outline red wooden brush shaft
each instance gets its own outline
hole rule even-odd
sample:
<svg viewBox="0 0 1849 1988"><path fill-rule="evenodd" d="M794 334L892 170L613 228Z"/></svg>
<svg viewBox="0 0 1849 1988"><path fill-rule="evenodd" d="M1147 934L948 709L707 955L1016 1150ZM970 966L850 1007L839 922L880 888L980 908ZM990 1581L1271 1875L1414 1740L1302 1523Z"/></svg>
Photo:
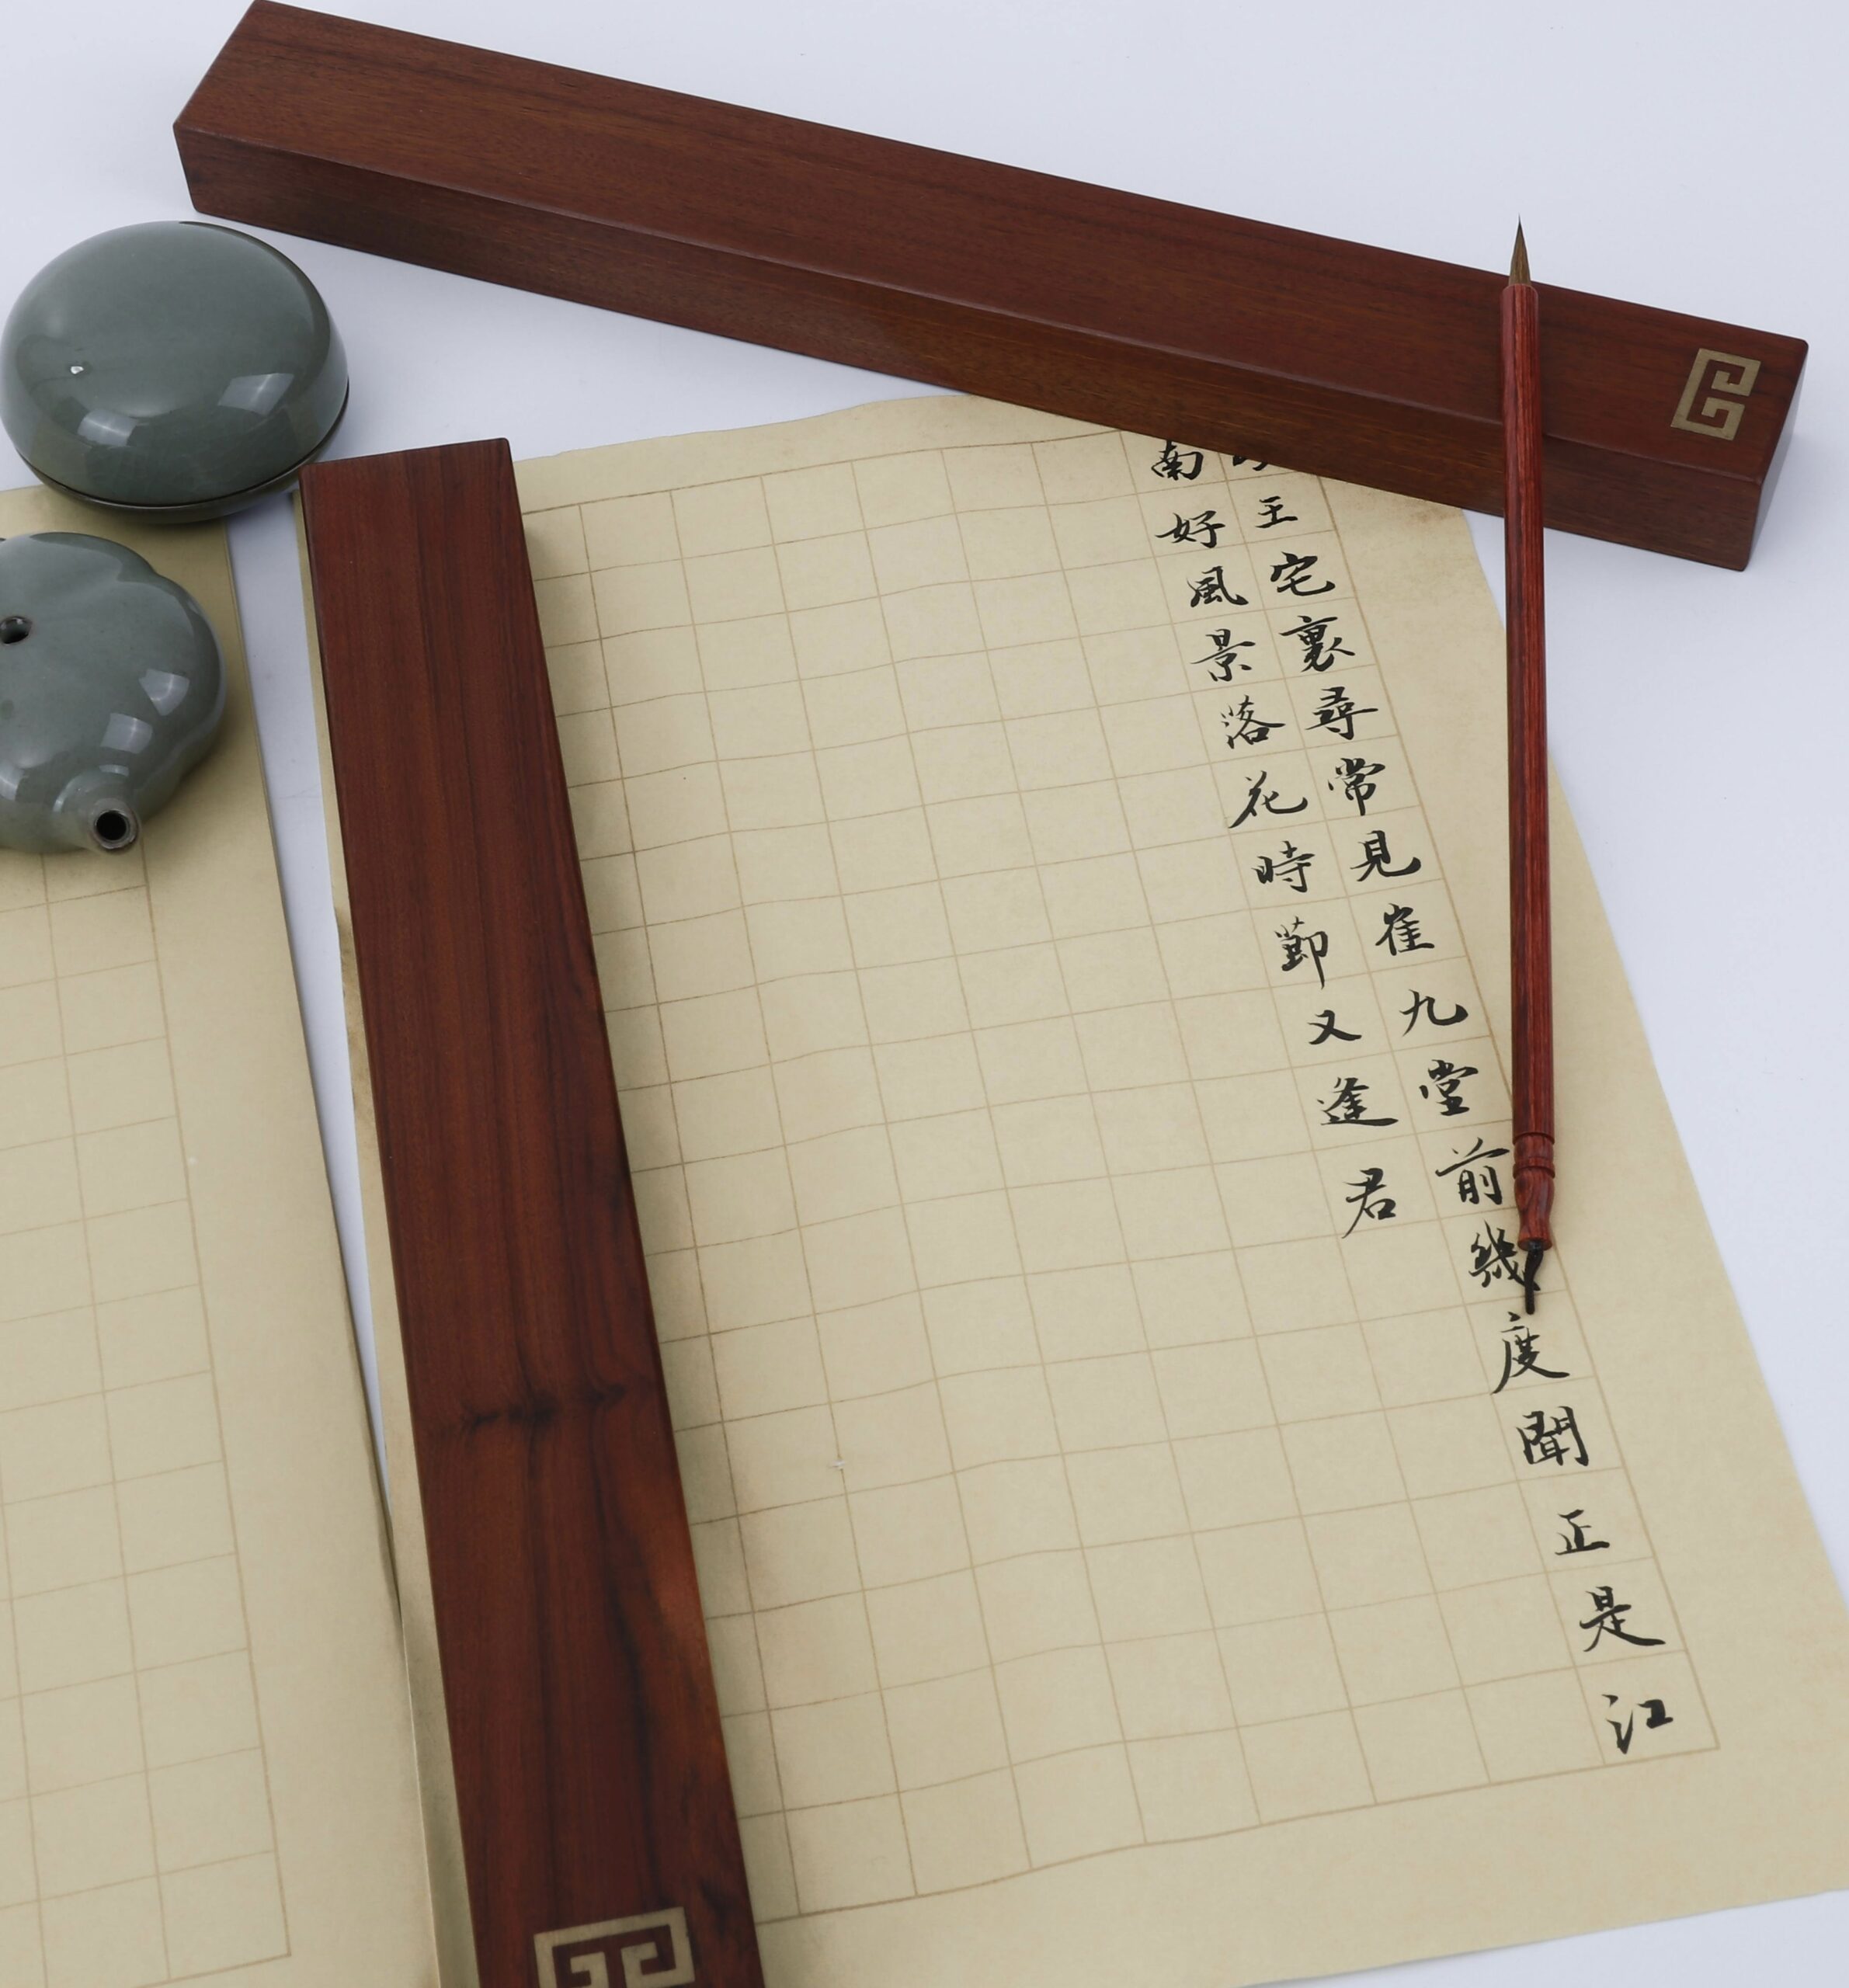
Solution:
<svg viewBox="0 0 1849 1988"><path fill-rule="evenodd" d="M1521 1242L1551 1243L1554 1129L1551 923L1544 599L1541 381L1538 294L1530 283L1511 283L1502 298L1506 558L1514 1172Z"/></svg>
<svg viewBox="0 0 1849 1988"><path fill-rule="evenodd" d="M761 1988L762 1979L512 462L498 440L315 464L301 479L356 956L474 1931L482 1988L532 1988L538 1934L684 1909L698 1983ZM544 1979L579 1980L568 1958Z"/></svg>
<svg viewBox="0 0 1849 1988"><path fill-rule="evenodd" d="M1153 435L1165 435L1444 503L1494 511L1502 495L1495 319L1500 276L258 1L213 64L175 127L192 199L200 212ZM1805 358L1801 341L1564 290L1548 290L1549 521L1556 527L1727 565L1745 565ZM1727 354L1758 368L1745 395L1729 398ZM1689 393L1694 431L1675 417Z"/></svg>

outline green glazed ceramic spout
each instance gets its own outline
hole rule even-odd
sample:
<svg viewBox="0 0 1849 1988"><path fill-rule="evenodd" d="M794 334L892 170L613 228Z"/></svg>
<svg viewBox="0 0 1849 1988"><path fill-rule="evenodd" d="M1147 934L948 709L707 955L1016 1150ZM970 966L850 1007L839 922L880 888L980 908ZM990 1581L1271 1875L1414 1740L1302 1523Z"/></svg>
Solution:
<svg viewBox="0 0 1849 1988"><path fill-rule="evenodd" d="M47 811L47 833L58 846L110 852L129 848L140 838L140 815L130 795L127 781L118 773L98 769L74 776Z"/></svg>

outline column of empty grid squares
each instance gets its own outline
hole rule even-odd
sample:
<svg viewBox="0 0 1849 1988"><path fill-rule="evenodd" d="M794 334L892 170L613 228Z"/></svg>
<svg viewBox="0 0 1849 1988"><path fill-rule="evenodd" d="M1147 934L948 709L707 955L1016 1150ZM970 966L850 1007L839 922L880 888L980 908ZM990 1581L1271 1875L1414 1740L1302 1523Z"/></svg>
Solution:
<svg viewBox="0 0 1849 1988"><path fill-rule="evenodd" d="M9 1618L0 1653L0 1980L56 1988L129 1988L263 1959L287 1951L236 1560L147 889L138 853L120 859L0 857L0 1498L4 1503Z"/></svg>
<svg viewBox="0 0 1849 1988"><path fill-rule="evenodd" d="M1195 690L1194 629L1169 609L1124 445L1114 436L1028 449L934 450L558 512L529 520L587 879L757 1899L765 1916L963 1883L1122 1844L1594 1762L1594 1731L1546 1594L1545 1489L1518 1483L1428 1190L1399 1223L1344 1236L1355 1156L1307 1129L1323 1065L1285 1047L1309 1009L1263 956L1274 913L1242 877L1224 694ZM1360 930L1350 923L1328 999L1365 994L1382 1096L1402 1090ZM1381 764L1376 778L1395 867L1427 839L1414 795ZM1308 723L1272 637L1298 617L1273 611L1242 654ZM1418 959L1434 999L1469 985L1454 932ZM1555 1698L1534 1701L1510 1648L1541 1635ZM1449 925L1434 858L1418 904L1434 933ZM1493 1480L1468 1481L1486 1425L1500 1450ZM1364 657L1351 687L1390 719ZM1353 918L1340 878L1308 901ZM1469 1423L1464 1467L1448 1463L1454 1413ZM1291 824L1332 815L1317 795Z"/></svg>
<svg viewBox="0 0 1849 1988"><path fill-rule="evenodd" d="M1056 736L1076 662L1045 509L1031 452L951 451L860 471L888 637L911 732L912 795L936 870L905 953L883 968L900 994L943 989L922 1053L944 1065L933 1095L893 1135L913 1236L930 1239L926 1316L941 1370L960 1497L976 1552L978 1600L996 1658L1005 1729L1034 1862L1248 1825L1254 1818L1200 1565L1182 1500L1159 1369L1145 1334L1125 1225L1150 1278L1191 1245L1170 1230L1140 1180L1113 1182L1095 1087L1128 1055L1135 1020L1114 947L1056 938L1049 843L1089 826L1067 819L1063 794L1086 780L1086 741Z"/></svg>
<svg viewBox="0 0 1849 1988"><path fill-rule="evenodd" d="M676 916L652 918L649 934L603 944L626 1117L646 1126L638 1176L657 1300L668 1295L663 1327L671 1394L687 1457L703 1582L757 1907L768 1917L795 1909L794 1880L806 1864L843 1862L816 1834L858 1830L867 1840L867 1896L912 1889L884 1711L874 1684L859 1543L850 1531L808 1268L798 1232L785 1127L798 1159L842 1112L841 1072L788 1038L800 1019L780 992L779 956L817 938L778 912L798 894L763 887L780 850L759 829L789 813L779 787L816 787L816 770L801 701L754 693L795 680L763 490L756 482L589 512L585 520L593 563L605 545L624 565L599 573L593 611L606 639L615 725L608 744L626 776L641 902L668 888ZM840 914L826 832L799 854L812 874L805 895ZM722 788L714 740L744 727L746 758ZM694 647L689 582L709 624ZM624 1003L655 996L645 1019ZM793 1856L783 1807L796 1811ZM839 1807L871 1798L874 1814ZM722 1397L731 1427L717 1429Z"/></svg>

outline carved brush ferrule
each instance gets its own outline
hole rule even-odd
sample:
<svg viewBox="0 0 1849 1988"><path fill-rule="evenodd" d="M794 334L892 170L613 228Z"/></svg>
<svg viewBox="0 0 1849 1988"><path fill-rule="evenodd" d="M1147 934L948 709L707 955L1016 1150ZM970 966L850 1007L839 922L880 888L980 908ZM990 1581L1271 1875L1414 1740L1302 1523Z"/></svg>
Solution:
<svg viewBox="0 0 1849 1988"><path fill-rule="evenodd" d="M1514 1174L1519 1228L1518 1242L1524 1249L1549 1249L1553 1245L1551 1223L1555 1188L1554 1141L1549 1134L1517 1134L1514 1145Z"/></svg>

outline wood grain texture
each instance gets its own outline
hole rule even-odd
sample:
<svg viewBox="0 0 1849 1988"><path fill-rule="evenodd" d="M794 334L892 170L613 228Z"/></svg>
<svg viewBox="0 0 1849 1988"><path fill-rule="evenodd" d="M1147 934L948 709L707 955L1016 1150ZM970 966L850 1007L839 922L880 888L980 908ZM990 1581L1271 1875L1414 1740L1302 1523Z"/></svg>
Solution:
<svg viewBox="0 0 1849 1988"><path fill-rule="evenodd" d="M1494 512L1502 506L1497 276L257 1L206 75L175 127L193 200L201 211L551 294L1441 502ZM1802 342L1563 290L1547 289L1548 523L1560 528L1729 566L1746 564L1806 355ZM1758 362L1733 439L1672 426L1701 350Z"/></svg>
<svg viewBox="0 0 1849 1988"><path fill-rule="evenodd" d="M474 1931L484 1988L530 1988L539 1933L683 1906L698 1983L758 1988L760 1971L516 492L506 443L484 442L315 465L301 481L367 1040Z"/></svg>
<svg viewBox="0 0 1849 1988"><path fill-rule="evenodd" d="M1539 296L1531 283L1510 282L1502 297L1505 464L1505 554L1509 777L1514 1175L1523 1249L1551 1248L1555 1176L1552 978L1541 447L1543 386Z"/></svg>

